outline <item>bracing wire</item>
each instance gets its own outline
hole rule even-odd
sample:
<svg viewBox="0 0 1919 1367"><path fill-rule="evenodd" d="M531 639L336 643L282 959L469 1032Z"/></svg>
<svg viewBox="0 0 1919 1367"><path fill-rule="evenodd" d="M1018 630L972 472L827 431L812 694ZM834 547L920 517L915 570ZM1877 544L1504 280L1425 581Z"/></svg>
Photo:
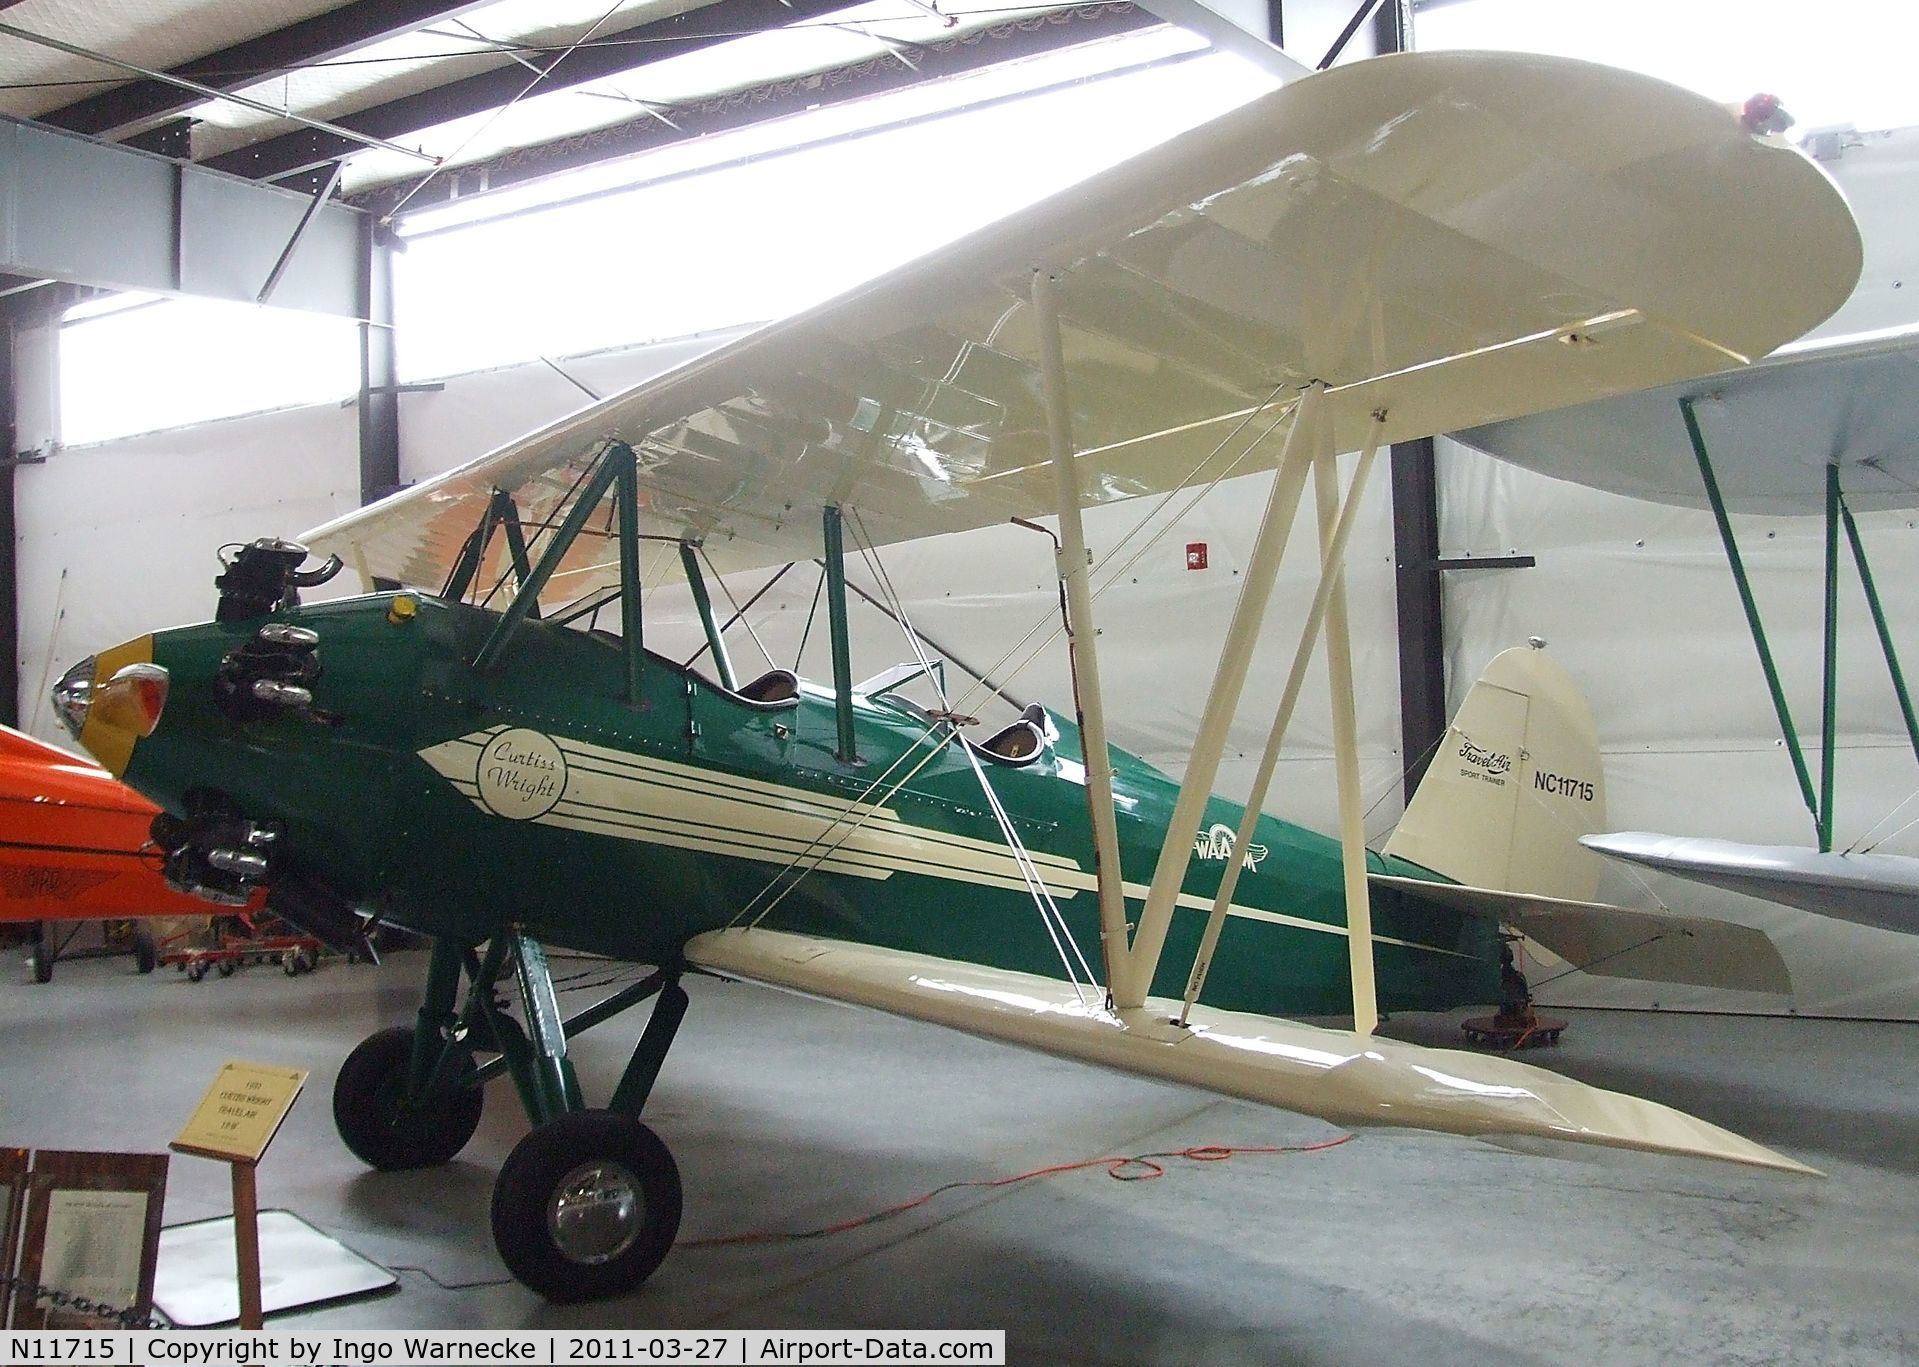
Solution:
<svg viewBox="0 0 1919 1367"><path fill-rule="evenodd" d="M1230 431L1148 510L1094 567L1095 574L1105 571L1123 547L1149 527L1180 493L1188 492L1192 485L1258 415L1269 410L1287 386L1276 386L1262 402L1250 409ZM1135 553L1108 576L1104 583L1089 588L1095 602L1162 540L1195 505L1231 476L1297 407L1297 400L1282 406L1280 412L1238 455L1202 486ZM1016 677L1065 631L1050 609L1025 634L982 672L1003 681ZM970 706L980 694L978 684L960 697L957 707ZM1013 667L1002 674L1002 668L1022 652L1026 652ZM1043 632L1047 634L1029 649L1025 649Z"/></svg>
<svg viewBox="0 0 1919 1367"><path fill-rule="evenodd" d="M962 741L960 748L966 757L1025 884L1036 905L1068 979L1084 1007L1085 997L1073 960L1085 975L1088 988L1098 982L1064 917L972 747ZM935 692L951 726L952 709L943 684L923 650L923 645L911 623L903 598L898 594L857 508L852 522L861 543L860 551L881 590L886 596L920 667Z"/></svg>
<svg viewBox="0 0 1919 1367"><path fill-rule="evenodd" d="M733 620L744 626L753 642L767 662L769 668L778 669L778 665L757 633L746 613L746 609L742 608L702 547L697 547L697 553L726 598L734 613Z"/></svg>

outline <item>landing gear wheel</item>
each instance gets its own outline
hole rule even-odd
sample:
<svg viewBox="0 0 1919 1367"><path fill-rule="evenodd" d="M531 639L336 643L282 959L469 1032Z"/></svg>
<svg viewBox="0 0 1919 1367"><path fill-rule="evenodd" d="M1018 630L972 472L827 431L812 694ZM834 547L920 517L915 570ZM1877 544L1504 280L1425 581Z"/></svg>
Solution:
<svg viewBox="0 0 1919 1367"><path fill-rule="evenodd" d="M333 1091L333 1112L337 1130L348 1148L367 1165L384 1172L444 1164L462 1150L477 1129L484 1103L483 1091L471 1082L472 1056L461 1054L459 1084L410 1109L402 1104L415 1036L412 1027L398 1026L375 1032L352 1051L342 1065Z"/></svg>
<svg viewBox="0 0 1919 1367"><path fill-rule="evenodd" d="M231 959L221 959L216 966L218 974L223 978L232 976L238 967L237 963Z"/></svg>
<svg viewBox="0 0 1919 1367"><path fill-rule="evenodd" d="M296 951L288 950L282 955L281 965L286 976L291 977L297 976L302 970Z"/></svg>
<svg viewBox="0 0 1919 1367"><path fill-rule="evenodd" d="M295 961L298 971L305 973L314 971L318 967L319 955L317 950L310 948L304 948L295 952Z"/></svg>
<svg viewBox="0 0 1919 1367"><path fill-rule="evenodd" d="M132 937L132 953L136 969L140 975L152 974L158 963L157 947L152 935L145 931L136 931Z"/></svg>
<svg viewBox="0 0 1919 1367"><path fill-rule="evenodd" d="M207 970L207 964L197 961L185 967L185 972L189 981L197 983L205 977Z"/></svg>
<svg viewBox="0 0 1919 1367"><path fill-rule="evenodd" d="M682 1189L677 1165L663 1142L641 1121L602 1109L571 1112L533 1130L514 1148L501 1169L494 1188L491 1219L496 1248L515 1277L548 1300L561 1303L602 1298L633 1290L656 1269L674 1243L682 1213Z"/></svg>
<svg viewBox="0 0 1919 1367"><path fill-rule="evenodd" d="M29 957L33 979L36 984L44 984L50 981L53 975L54 954L47 940L43 926L36 924Z"/></svg>

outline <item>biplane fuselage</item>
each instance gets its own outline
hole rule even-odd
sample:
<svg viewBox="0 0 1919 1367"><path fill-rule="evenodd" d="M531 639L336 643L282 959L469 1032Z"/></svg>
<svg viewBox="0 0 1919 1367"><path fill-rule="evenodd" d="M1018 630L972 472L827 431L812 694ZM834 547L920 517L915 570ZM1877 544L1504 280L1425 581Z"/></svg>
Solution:
<svg viewBox="0 0 1919 1367"><path fill-rule="evenodd" d="M394 595L373 595L277 613L319 635L314 707L330 721L286 714L236 721L215 702L221 660L260 629L262 620L174 629L132 644L171 673L171 696L157 732L133 746L125 778L178 815L212 800L253 822L282 827L273 860L389 921L473 945L512 925L551 945L667 965L694 934L748 922L1058 977L1066 970L980 788L983 771L1097 973L1092 843L1077 729L1049 712L1039 746L1016 762L974 749L902 697L854 695L857 759L839 757L833 693L801 682L787 701L756 702L652 653L646 657L638 706L624 700L624 652L614 640L532 620L495 670L471 666L499 614L416 594L413 616L390 612ZM1263 818L1245 864L1206 997L1220 1007L1297 1015L1351 1009L1338 843L1289 823ZM1441 1009L1498 995L1498 941L1487 923L1383 891L1375 894L1379 995L1387 1009ZM1157 989L1178 996L1243 809L1216 797L1208 810ZM1113 751L1123 868L1142 880L1158 850L1177 785L1139 757ZM1374 854L1375 871L1420 877L1419 867Z"/></svg>

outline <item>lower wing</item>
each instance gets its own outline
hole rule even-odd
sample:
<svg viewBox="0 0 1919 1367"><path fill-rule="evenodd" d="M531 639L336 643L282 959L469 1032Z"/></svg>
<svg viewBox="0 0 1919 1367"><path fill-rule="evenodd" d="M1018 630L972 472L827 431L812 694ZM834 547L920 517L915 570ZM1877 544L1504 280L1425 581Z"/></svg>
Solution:
<svg viewBox="0 0 1919 1367"><path fill-rule="evenodd" d="M1424 880L1373 874L1372 883L1507 925L1581 970L1597 975L1782 994L1791 993L1790 974L1775 945L1764 932L1722 920ZM1581 843L1608 852L1585 837Z"/></svg>
<svg viewBox="0 0 1919 1367"><path fill-rule="evenodd" d="M1321 1117L1342 1125L1413 1127L1476 1136L1528 1136L1679 1155L1708 1157L1803 1174L1815 1170L1721 1128L1654 1102L1590 1086L1508 1058L1423 1047L1245 1013L1196 1009L1186 1029L1173 1024L1177 1003L1150 1000L1141 1011L1109 1011L1098 993L1052 979L927 956L769 930L711 931L688 942L685 957L696 966L725 976L860 1005L1095 1064Z"/></svg>

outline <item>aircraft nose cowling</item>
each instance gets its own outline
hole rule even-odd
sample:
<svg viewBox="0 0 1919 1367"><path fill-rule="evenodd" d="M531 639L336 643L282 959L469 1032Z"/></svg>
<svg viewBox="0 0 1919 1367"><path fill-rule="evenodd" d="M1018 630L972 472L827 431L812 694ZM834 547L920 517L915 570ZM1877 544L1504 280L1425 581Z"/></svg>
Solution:
<svg viewBox="0 0 1919 1367"><path fill-rule="evenodd" d="M64 724L90 754L117 777L124 774L136 742L154 733L165 705L169 682L168 670L153 662L153 637L148 634L82 661L64 673L52 690L52 699Z"/></svg>

